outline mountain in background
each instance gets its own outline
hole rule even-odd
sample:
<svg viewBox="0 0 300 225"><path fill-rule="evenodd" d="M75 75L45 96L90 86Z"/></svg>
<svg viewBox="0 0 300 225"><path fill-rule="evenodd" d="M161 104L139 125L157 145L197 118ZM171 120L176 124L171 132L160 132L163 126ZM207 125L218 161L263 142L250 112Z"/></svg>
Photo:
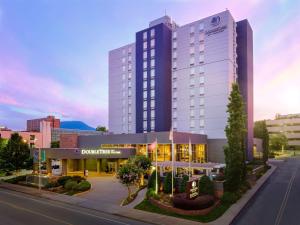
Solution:
<svg viewBox="0 0 300 225"><path fill-rule="evenodd" d="M87 130L94 130L95 132L95 128L89 126L83 122L81 121L61 121L60 126L60 128L66 129L70 129Z"/></svg>

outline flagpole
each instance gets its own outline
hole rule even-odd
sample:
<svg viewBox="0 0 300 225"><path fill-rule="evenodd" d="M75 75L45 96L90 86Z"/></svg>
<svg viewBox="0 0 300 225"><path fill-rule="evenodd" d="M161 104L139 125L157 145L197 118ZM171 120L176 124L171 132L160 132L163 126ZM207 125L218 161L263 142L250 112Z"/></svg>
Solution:
<svg viewBox="0 0 300 225"><path fill-rule="evenodd" d="M173 133L172 135L171 146L172 150L171 148L172 154L172 189L171 196L173 196L174 184L174 148ZM173 132L172 130L171 132Z"/></svg>
<svg viewBox="0 0 300 225"><path fill-rule="evenodd" d="M191 178L191 157L192 153L191 148L191 140L189 137L189 175Z"/></svg>
<svg viewBox="0 0 300 225"><path fill-rule="evenodd" d="M158 194L158 172L157 157L157 152L158 148L157 147L158 143L157 142L157 137L155 142L156 152L156 158L155 156L156 160L156 194Z"/></svg>

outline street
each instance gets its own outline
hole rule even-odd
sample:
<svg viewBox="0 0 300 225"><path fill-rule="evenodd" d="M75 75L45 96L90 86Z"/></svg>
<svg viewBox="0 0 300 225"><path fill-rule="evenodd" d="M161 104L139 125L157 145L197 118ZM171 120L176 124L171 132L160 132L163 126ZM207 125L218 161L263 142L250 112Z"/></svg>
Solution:
<svg viewBox="0 0 300 225"><path fill-rule="evenodd" d="M31 196L17 192L1 189L0 190L0 225L16 225L27 224L34 225L67 224L82 224L86 225L91 224L106 224L104 225L112 224L116 225L135 224L147 224L142 222L129 219L122 217L87 209L54 201Z"/></svg>
<svg viewBox="0 0 300 225"><path fill-rule="evenodd" d="M300 225L300 215L299 211L300 205L300 174L299 170L300 164L300 157L296 158L289 158L287 161L274 163L278 168L265 184L262 188L241 212L239 216L234 221L232 224L237 225Z"/></svg>

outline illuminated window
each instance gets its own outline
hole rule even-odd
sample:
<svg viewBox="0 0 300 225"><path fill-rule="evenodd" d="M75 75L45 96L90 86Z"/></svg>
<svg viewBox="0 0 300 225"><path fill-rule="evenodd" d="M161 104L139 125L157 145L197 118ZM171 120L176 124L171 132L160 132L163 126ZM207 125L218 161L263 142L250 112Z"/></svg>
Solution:
<svg viewBox="0 0 300 225"><path fill-rule="evenodd" d="M147 81L144 81L143 84L143 88L146 89L147 89Z"/></svg>
<svg viewBox="0 0 300 225"><path fill-rule="evenodd" d="M154 37L155 35L155 30L153 29L151 29L150 32L151 37Z"/></svg>
<svg viewBox="0 0 300 225"><path fill-rule="evenodd" d="M147 52L145 50L143 53L143 58L144 60L147 59Z"/></svg>
<svg viewBox="0 0 300 225"><path fill-rule="evenodd" d="M147 42L144 42L143 44L143 48L144 50L147 49Z"/></svg>
<svg viewBox="0 0 300 225"><path fill-rule="evenodd" d="M202 97L200 97L200 106L203 106L205 102L204 98Z"/></svg>
<svg viewBox="0 0 300 225"><path fill-rule="evenodd" d="M143 39L147 39L147 32L144 32L143 35Z"/></svg>
<svg viewBox="0 0 300 225"><path fill-rule="evenodd" d="M199 26L199 31L203 31L204 29L204 23L200 23Z"/></svg>
<svg viewBox="0 0 300 225"><path fill-rule="evenodd" d="M143 78L146 79L147 79L147 71L144 71L143 74Z"/></svg>
<svg viewBox="0 0 300 225"><path fill-rule="evenodd" d="M154 57L155 55L155 49L151 49L150 53L151 57Z"/></svg>
<svg viewBox="0 0 300 225"><path fill-rule="evenodd" d="M155 60L153 59L151 59L151 67L154 67L155 65Z"/></svg>
<svg viewBox="0 0 300 225"><path fill-rule="evenodd" d="M151 48L154 48L155 46L155 39L151 39L150 44Z"/></svg>

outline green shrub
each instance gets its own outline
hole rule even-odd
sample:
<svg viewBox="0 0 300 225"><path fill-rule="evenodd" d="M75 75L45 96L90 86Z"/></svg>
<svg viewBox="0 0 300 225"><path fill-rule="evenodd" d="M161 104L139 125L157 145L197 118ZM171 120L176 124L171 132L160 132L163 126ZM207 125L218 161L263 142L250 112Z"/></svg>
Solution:
<svg viewBox="0 0 300 225"><path fill-rule="evenodd" d="M61 176L63 177L59 177L57 181L60 185L65 186L66 182L72 178L71 176Z"/></svg>
<svg viewBox="0 0 300 225"><path fill-rule="evenodd" d="M152 198L157 199L160 197L156 194L155 189L151 188L149 189L148 189L146 193L146 197L147 199Z"/></svg>
<svg viewBox="0 0 300 225"><path fill-rule="evenodd" d="M74 188L77 184L77 182L75 181L69 180L65 183L64 188L69 191L70 191L74 189Z"/></svg>
<svg viewBox="0 0 300 225"><path fill-rule="evenodd" d="M179 183L179 187L178 189L179 193L182 193L186 191L186 186L189 179L189 176L187 175L183 175L183 176Z"/></svg>
<svg viewBox="0 0 300 225"><path fill-rule="evenodd" d="M152 188L153 189L155 190L156 186L156 171L154 170L151 175L148 182L148 189ZM158 187L160 187L160 175L158 172Z"/></svg>
<svg viewBox="0 0 300 225"><path fill-rule="evenodd" d="M86 191L90 189L91 188L91 184L87 181L85 180L83 181L82 181L74 186L73 189L74 190L80 192Z"/></svg>
<svg viewBox="0 0 300 225"><path fill-rule="evenodd" d="M214 187L213 183L208 176L204 175L205 176L202 176L199 182L199 193L201 194L205 194L214 195Z"/></svg>
<svg viewBox="0 0 300 225"><path fill-rule="evenodd" d="M26 175L22 175L20 176L19 176L6 180L5 181L12 184L16 184L21 181L26 181Z"/></svg>
<svg viewBox="0 0 300 225"><path fill-rule="evenodd" d="M50 182L45 185L45 188L48 188L46 189L62 186L56 181L52 181L54 182Z"/></svg>
<svg viewBox="0 0 300 225"><path fill-rule="evenodd" d="M84 177L76 175L77 176L72 176L71 179L72 181L76 181L78 183L82 182L80 181L85 181L86 179Z"/></svg>
<svg viewBox="0 0 300 225"><path fill-rule="evenodd" d="M228 192L224 192L223 196L221 198L221 202L224 204L232 204L236 202L239 198L239 197L236 193Z"/></svg>
<svg viewBox="0 0 300 225"><path fill-rule="evenodd" d="M167 193L168 194L172 192L172 174L173 173L169 172L166 174L166 178L165 176L163 184L163 189L164 193Z"/></svg>

